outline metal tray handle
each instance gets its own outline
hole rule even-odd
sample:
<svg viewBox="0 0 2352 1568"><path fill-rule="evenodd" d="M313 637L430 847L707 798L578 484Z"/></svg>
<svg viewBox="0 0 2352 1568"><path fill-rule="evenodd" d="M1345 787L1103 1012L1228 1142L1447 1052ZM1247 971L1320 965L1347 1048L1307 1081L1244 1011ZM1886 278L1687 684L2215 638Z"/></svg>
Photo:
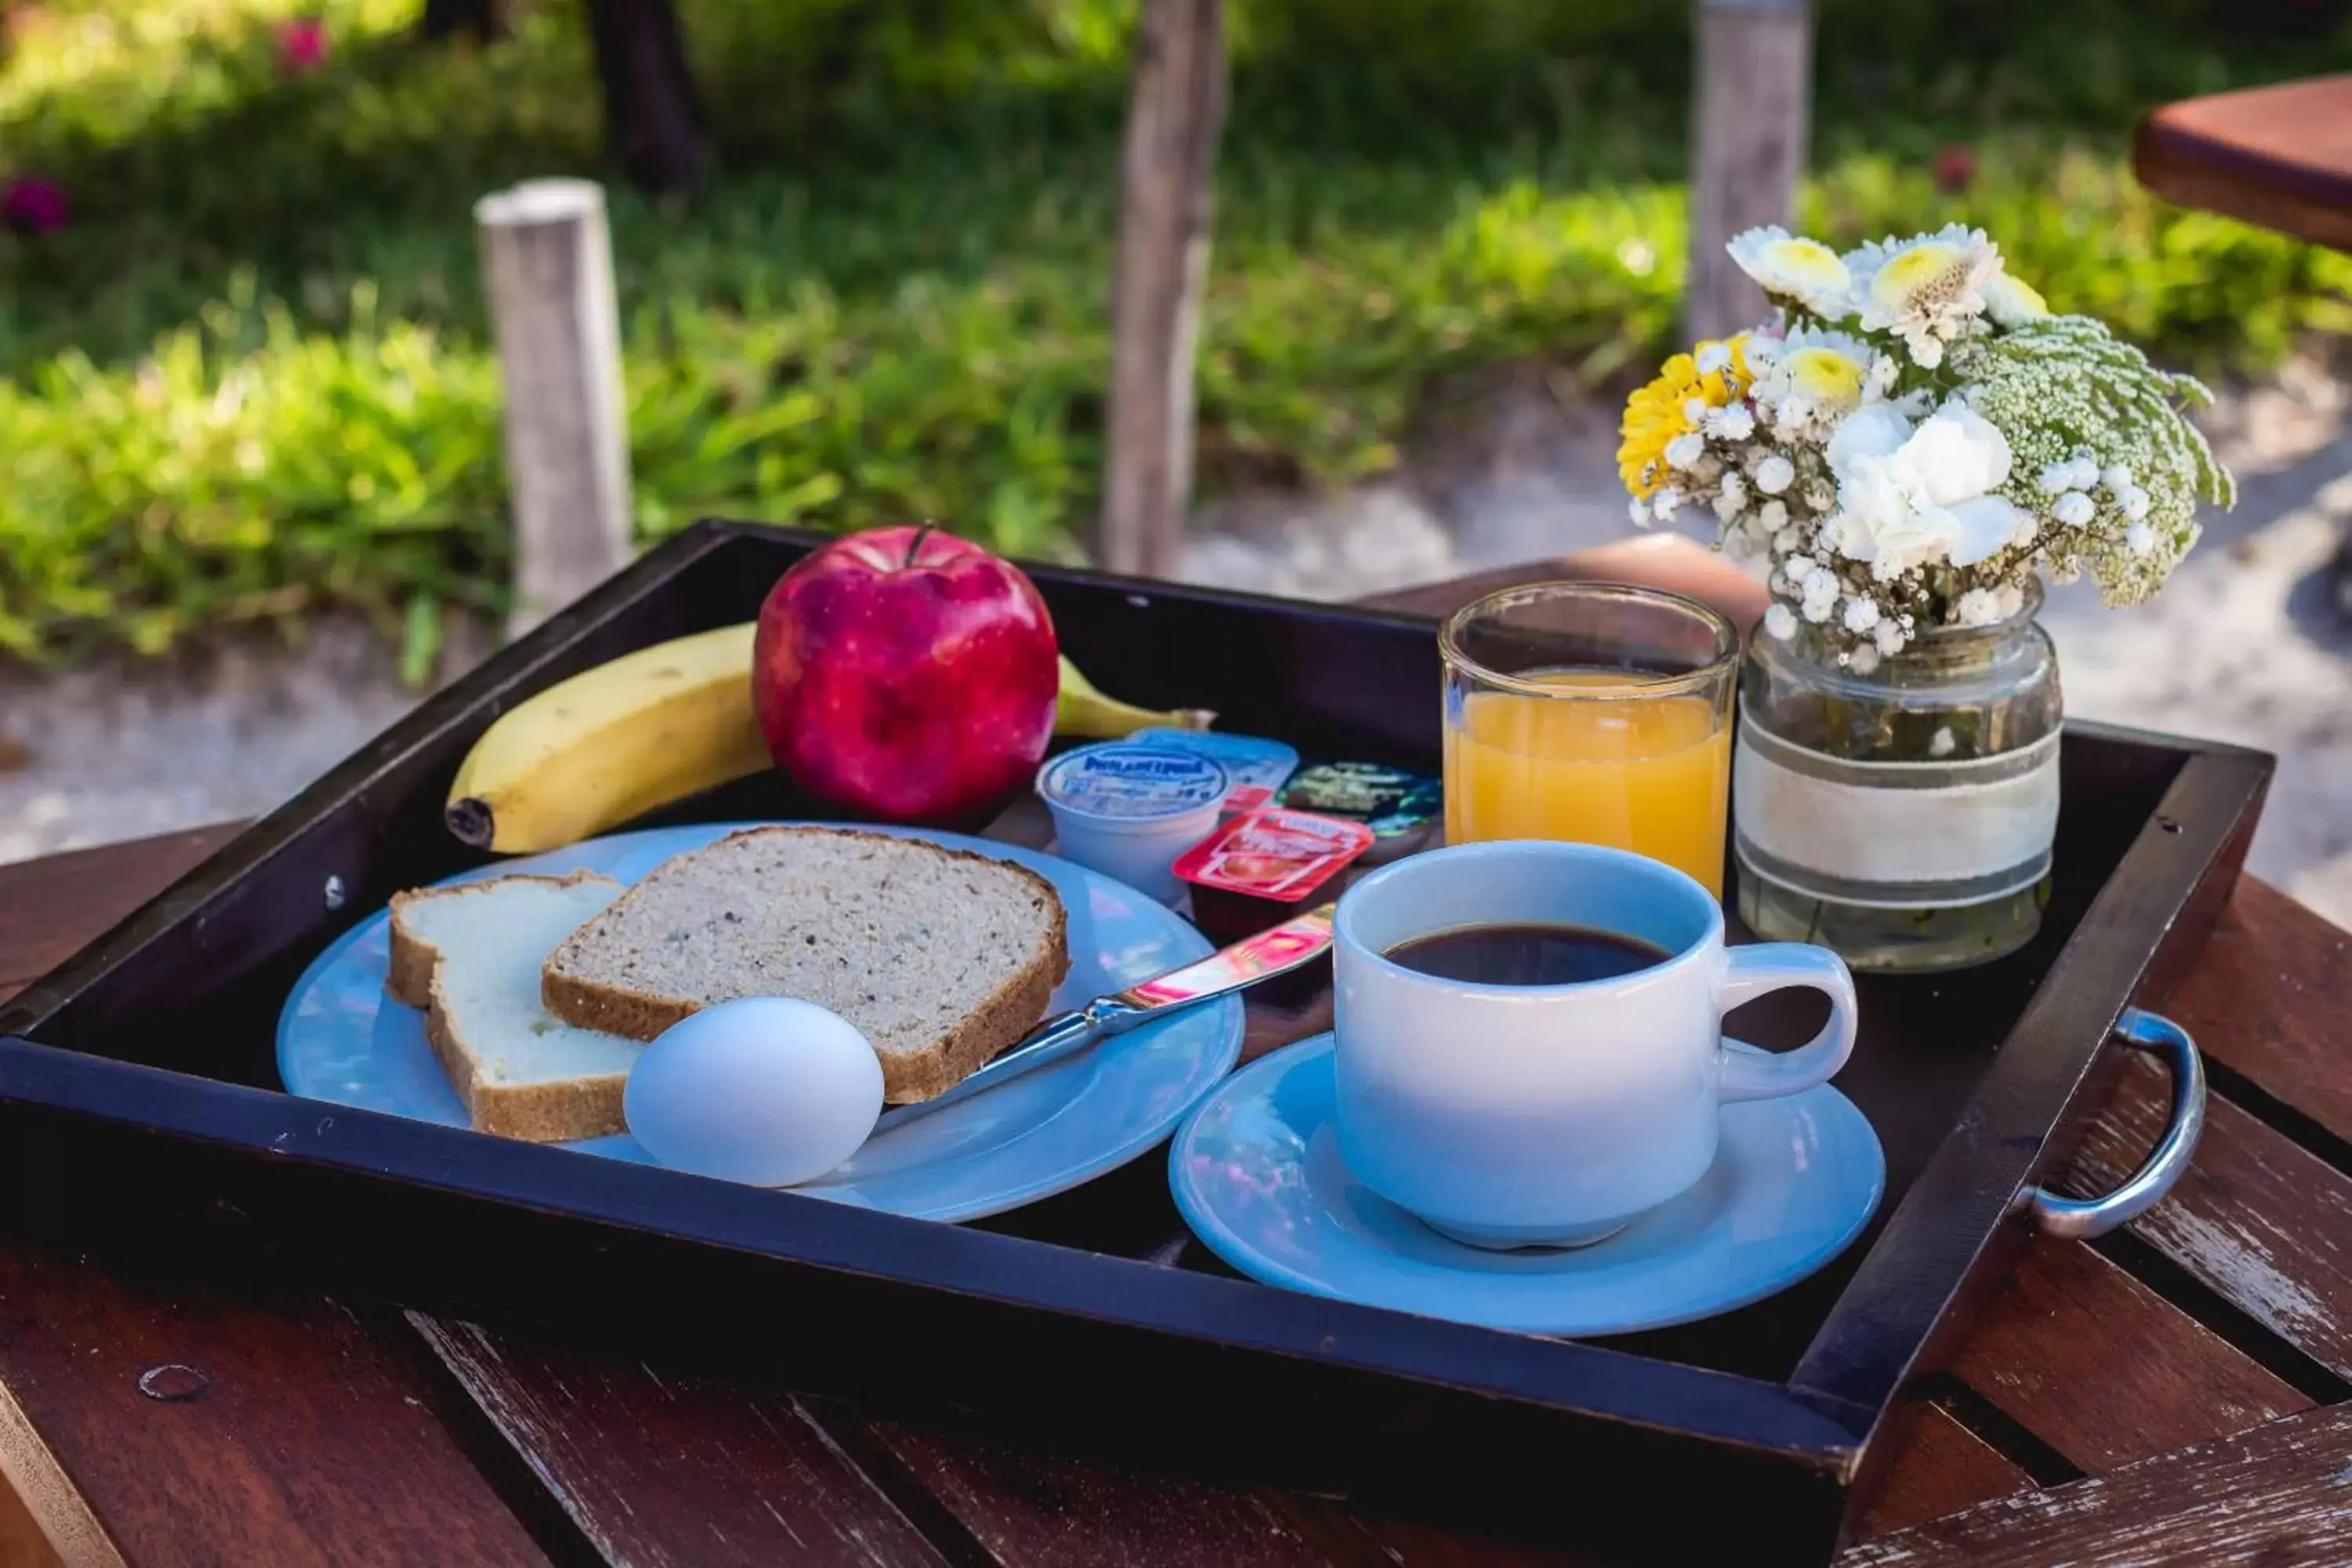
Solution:
<svg viewBox="0 0 2352 1568"><path fill-rule="evenodd" d="M2140 1215L2163 1198L2188 1166L2204 1121L2208 1090L2200 1058L2189 1035L2176 1023L2154 1013L2126 1008L2119 1019L2116 1031L2131 1047L2168 1055L2173 1091L2168 1128L2147 1160L2137 1172L2105 1196L2092 1199L2070 1199L2039 1186L2028 1189L2025 1196L2040 1231L2062 1237L2087 1239L2105 1235Z"/></svg>

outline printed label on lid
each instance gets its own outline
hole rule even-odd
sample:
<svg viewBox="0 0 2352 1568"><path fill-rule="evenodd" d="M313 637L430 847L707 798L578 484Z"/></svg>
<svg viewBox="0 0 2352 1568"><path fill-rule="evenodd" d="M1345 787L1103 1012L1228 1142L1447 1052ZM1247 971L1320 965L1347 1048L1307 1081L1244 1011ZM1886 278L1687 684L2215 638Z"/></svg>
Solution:
<svg viewBox="0 0 2352 1568"><path fill-rule="evenodd" d="M1363 824L1274 807L1242 817L1178 858L1173 868L1179 877L1194 884L1282 901L1297 901L1316 889L1373 843L1374 835Z"/></svg>
<svg viewBox="0 0 2352 1568"><path fill-rule="evenodd" d="M1185 813L1219 800L1228 792L1229 779L1223 767L1203 756L1174 749L1113 742L1074 751L1047 763L1040 781L1040 792L1055 806L1090 815L1131 819L1145 819Z"/></svg>

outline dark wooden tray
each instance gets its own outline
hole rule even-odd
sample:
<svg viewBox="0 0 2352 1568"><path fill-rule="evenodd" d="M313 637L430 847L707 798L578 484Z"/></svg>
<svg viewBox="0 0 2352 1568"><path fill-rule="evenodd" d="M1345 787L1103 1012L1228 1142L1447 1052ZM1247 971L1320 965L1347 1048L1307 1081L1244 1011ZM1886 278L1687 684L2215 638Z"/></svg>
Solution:
<svg viewBox="0 0 2352 1568"><path fill-rule="evenodd" d="M420 710L0 1011L0 1167L59 1225L201 1239L210 1226L354 1290L581 1339L640 1346L910 1411L951 1408L1063 1444L1113 1445L1139 1460L1349 1493L1369 1502L1644 1556L1731 1551L1742 1561L1819 1561L1833 1545L1899 1391L1927 1369L2024 1230L2022 1194L2062 1162L2117 1053L2102 1049L2125 1006L2158 1003L2206 935L2236 879L2273 766L2265 754L2085 724L2067 730L2058 873L2042 936L2000 963L1939 979L1864 979L1862 1040L1838 1084L1868 1113L1888 1153L1888 1198L1863 1240L1815 1278L1759 1305L1673 1331L1582 1343L1503 1333L1297 1295L1236 1278L1189 1238L1170 1201L1159 1156L997 1221L960 1227L912 1221L296 1099L277 1088L273 1026L287 987L323 944L399 890L479 862L441 828L440 805L458 759L489 717L552 679L657 639L746 618L807 536L715 521L693 528ZM1438 659L1426 620L1037 569L1066 650L1109 690L1149 703L1214 706L1233 729L1286 738L1307 753L1435 765ZM688 803L667 819L811 816L809 805L772 775ZM1327 993L1252 1001L1252 1053L1328 1026ZM1792 1044L1816 1022L1796 997L1738 1016L1747 1038Z"/></svg>

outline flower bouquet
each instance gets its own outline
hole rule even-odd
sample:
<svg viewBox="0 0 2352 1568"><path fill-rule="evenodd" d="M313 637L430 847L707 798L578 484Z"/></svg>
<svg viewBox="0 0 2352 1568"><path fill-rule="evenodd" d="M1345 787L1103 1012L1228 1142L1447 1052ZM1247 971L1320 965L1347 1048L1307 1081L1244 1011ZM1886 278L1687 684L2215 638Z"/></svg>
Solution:
<svg viewBox="0 0 2352 1568"><path fill-rule="evenodd" d="M1865 244L1845 254L1773 226L1739 235L1728 250L1778 308L1775 321L1675 357L1627 402L1619 461L1637 525L1667 519L1694 504L1714 510L1727 551L1769 559L1771 602L1743 678L1735 812L1742 913L1759 933L1827 942L1859 964L1913 969L1976 962L2012 950L2037 929L2056 821L2059 690L2054 654L2032 617L2043 575L2063 584L2088 573L2108 605L2134 605L2157 591L2199 537L2199 502L2233 503L2234 483L2182 411L2210 397L2194 378L2160 370L2092 319L2053 314L1981 231L1953 226L1933 234Z"/></svg>

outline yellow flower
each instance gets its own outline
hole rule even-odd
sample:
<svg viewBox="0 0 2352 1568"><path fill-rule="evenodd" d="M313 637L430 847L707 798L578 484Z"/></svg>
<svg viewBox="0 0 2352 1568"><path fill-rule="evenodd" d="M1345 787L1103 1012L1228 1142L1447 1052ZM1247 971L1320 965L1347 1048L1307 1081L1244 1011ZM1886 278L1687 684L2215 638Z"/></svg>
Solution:
<svg viewBox="0 0 2352 1568"><path fill-rule="evenodd" d="M1988 313L2000 327L2011 328L2047 317L2051 313L2045 299L2031 285L2003 270L1995 272L1980 286Z"/></svg>
<svg viewBox="0 0 2352 1568"><path fill-rule="evenodd" d="M1626 489L1636 498L1647 498L1660 487L1665 468L1664 451L1669 443L1697 427L1693 404L1704 410L1726 406L1744 397L1752 378L1746 354L1747 333L1721 342L1702 342L1694 353L1675 354L1665 362L1655 379L1630 395L1622 422L1618 465Z"/></svg>

